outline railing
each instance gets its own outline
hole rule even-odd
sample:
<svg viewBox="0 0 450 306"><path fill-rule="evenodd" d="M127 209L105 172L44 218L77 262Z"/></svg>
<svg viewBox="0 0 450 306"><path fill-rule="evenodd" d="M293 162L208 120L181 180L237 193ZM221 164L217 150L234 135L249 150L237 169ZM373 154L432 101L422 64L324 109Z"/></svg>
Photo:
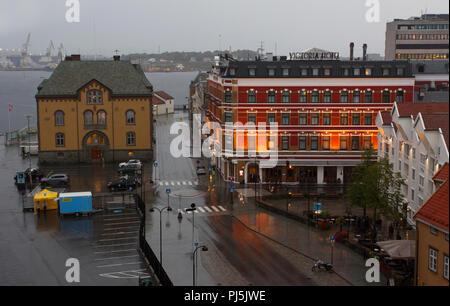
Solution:
<svg viewBox="0 0 450 306"><path fill-rule="evenodd" d="M134 195L138 210L141 216L140 220L139 237L139 248L149 264L152 268L156 275L159 281L162 286L173 286L172 282L160 263L147 241L145 237L145 203L138 194Z"/></svg>
<svg viewBox="0 0 450 306"><path fill-rule="evenodd" d="M173 286L173 284L152 250L145 238L145 227L142 221L141 222L139 233L139 246L143 254L151 266L155 273L159 281L162 286Z"/></svg>

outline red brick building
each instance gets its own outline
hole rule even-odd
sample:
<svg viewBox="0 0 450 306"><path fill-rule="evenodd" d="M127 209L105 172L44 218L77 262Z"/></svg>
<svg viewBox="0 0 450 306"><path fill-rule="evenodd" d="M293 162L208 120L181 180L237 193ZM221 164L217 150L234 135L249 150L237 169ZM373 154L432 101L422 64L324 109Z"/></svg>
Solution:
<svg viewBox="0 0 450 306"><path fill-rule="evenodd" d="M409 61L356 61L324 60L289 60L283 57L267 60L239 61L222 57L207 78L206 112L207 120L219 123L223 128L226 122L247 124L248 122L263 123L277 122L278 126L278 162L275 168L261 168L260 159L248 156L248 137L247 133L243 145L246 155L239 157L217 157L213 159L217 167L226 179L232 177L235 181L248 183L256 179L260 182L280 181L284 183L292 183L307 182L321 184L346 183L350 177L352 167L359 163L362 150L371 145L377 150L377 129L375 119L378 111L390 110L394 101L401 103L411 103L414 98L414 79ZM256 146L258 151L265 150L258 142ZM236 140L234 139L234 150L238 150Z"/></svg>

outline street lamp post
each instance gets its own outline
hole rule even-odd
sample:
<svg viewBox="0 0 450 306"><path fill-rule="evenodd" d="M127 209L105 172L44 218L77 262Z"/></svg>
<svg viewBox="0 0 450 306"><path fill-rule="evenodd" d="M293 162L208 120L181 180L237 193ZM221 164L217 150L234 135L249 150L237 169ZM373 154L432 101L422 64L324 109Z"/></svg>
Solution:
<svg viewBox="0 0 450 306"><path fill-rule="evenodd" d="M25 115L25 116L27 120L27 124L28 144L28 151L29 167L31 170L31 153L30 136L30 120L32 116L30 115ZM30 178L30 189L31 187L32 181L32 177L31 172L29 176Z"/></svg>
<svg viewBox="0 0 450 306"><path fill-rule="evenodd" d="M150 209L150 212L154 212L155 209L159 212L160 216L160 262L162 268L162 212L167 209L167 211L171 211L172 209L171 207L167 206L162 208L154 207Z"/></svg>
<svg viewBox="0 0 450 306"><path fill-rule="evenodd" d="M194 221L194 213L196 210L196 205L197 204L193 203L191 204L191 208L187 208L186 211L187 212L192 212L192 244L194 247L194 226L195 228Z"/></svg>
<svg viewBox="0 0 450 306"><path fill-rule="evenodd" d="M196 282L195 263L196 253L198 249L201 249L203 251L208 251L208 249L207 247L203 245L204 246L197 246L197 244L196 242L196 247L194 251L193 252L193 286L197 285L196 284Z"/></svg>

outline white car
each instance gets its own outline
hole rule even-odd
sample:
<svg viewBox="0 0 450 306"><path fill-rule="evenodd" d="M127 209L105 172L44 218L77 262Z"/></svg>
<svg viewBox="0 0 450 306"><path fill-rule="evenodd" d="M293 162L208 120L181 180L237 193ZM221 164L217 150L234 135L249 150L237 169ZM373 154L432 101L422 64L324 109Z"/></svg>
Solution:
<svg viewBox="0 0 450 306"><path fill-rule="evenodd" d="M206 173L206 171L205 167L199 166L201 167L197 167L196 171L197 175L205 175Z"/></svg>
<svg viewBox="0 0 450 306"><path fill-rule="evenodd" d="M134 165L138 168L136 169L141 169L142 165L141 161L136 159L132 159L126 162L119 163L119 168L125 167L129 165Z"/></svg>

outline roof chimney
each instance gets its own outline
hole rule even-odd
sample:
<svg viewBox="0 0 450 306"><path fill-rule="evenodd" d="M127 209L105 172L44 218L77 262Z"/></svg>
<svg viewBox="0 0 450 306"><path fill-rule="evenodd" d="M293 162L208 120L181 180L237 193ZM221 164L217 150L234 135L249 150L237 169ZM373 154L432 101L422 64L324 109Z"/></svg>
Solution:
<svg viewBox="0 0 450 306"><path fill-rule="evenodd" d="M71 56L71 60L74 61L80 61L80 54L72 54Z"/></svg>
<svg viewBox="0 0 450 306"><path fill-rule="evenodd" d="M365 42L363 45L363 61L367 61L367 45Z"/></svg>
<svg viewBox="0 0 450 306"><path fill-rule="evenodd" d="M120 61L120 55L114 55L113 57L114 61Z"/></svg>
<svg viewBox="0 0 450 306"><path fill-rule="evenodd" d="M350 61L353 61L354 59L354 44L352 41L350 44Z"/></svg>

